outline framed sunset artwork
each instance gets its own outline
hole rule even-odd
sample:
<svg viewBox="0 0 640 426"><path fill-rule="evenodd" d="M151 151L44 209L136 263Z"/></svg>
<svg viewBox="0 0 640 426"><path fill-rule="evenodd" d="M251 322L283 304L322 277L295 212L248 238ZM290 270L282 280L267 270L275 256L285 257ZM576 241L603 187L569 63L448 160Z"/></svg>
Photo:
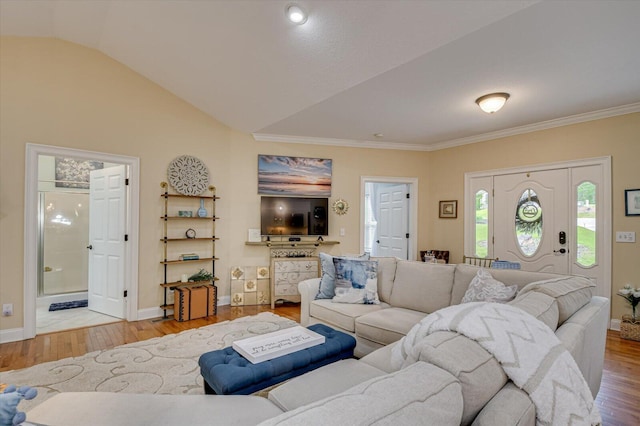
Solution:
<svg viewBox="0 0 640 426"><path fill-rule="evenodd" d="M283 195L327 197L331 196L332 170L332 159L326 159L269 155L258 155L258 193L268 195Z"/></svg>

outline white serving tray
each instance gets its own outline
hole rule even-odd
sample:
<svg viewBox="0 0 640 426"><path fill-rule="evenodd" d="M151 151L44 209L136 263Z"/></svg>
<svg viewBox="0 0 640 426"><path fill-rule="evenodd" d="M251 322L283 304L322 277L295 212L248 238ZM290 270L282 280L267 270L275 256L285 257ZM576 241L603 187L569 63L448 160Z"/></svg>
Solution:
<svg viewBox="0 0 640 426"><path fill-rule="evenodd" d="M255 364L276 358L304 349L325 343L325 337L302 326L296 326L294 327L285 329L233 342L232 347L250 362Z"/></svg>

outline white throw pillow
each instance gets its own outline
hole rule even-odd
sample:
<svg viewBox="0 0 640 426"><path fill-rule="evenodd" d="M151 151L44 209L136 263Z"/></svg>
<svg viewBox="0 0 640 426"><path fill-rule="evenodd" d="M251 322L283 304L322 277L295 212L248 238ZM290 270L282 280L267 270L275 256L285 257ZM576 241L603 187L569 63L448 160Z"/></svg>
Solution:
<svg viewBox="0 0 640 426"><path fill-rule="evenodd" d="M335 295L332 299L333 302L341 303L364 304L378 304L380 303L377 291L377 261L351 259L345 258L333 258L335 269Z"/></svg>
<svg viewBox="0 0 640 426"><path fill-rule="evenodd" d="M514 298L518 289L517 285L509 286L505 286L502 282L495 280L487 270L481 267L471 282L462 300L462 303L475 302L481 301L503 303L508 302Z"/></svg>
<svg viewBox="0 0 640 426"><path fill-rule="evenodd" d="M334 257L325 253L320 253L319 255L322 272L318 295L317 293L315 299L332 299L335 295L335 267L333 261ZM341 258L369 260L370 256L368 252L361 255L346 255Z"/></svg>

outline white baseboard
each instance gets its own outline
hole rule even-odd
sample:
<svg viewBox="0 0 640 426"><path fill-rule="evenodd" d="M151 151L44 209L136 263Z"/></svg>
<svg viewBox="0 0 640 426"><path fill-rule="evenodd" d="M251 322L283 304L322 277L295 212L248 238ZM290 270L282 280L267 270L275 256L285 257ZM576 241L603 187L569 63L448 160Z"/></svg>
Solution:
<svg viewBox="0 0 640 426"><path fill-rule="evenodd" d="M610 324L610 329L613 330L620 331L620 327L621 321L620 319L611 319Z"/></svg>
<svg viewBox="0 0 640 426"><path fill-rule="evenodd" d="M25 340L24 335L24 328L16 328L14 329L0 330L0 344L4 343L8 343L12 342Z"/></svg>

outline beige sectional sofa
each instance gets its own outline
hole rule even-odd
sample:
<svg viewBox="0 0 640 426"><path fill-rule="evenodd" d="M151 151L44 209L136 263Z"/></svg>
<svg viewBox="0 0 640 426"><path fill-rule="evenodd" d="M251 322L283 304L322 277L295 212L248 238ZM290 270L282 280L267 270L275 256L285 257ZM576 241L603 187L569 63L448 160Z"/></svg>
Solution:
<svg viewBox="0 0 640 426"><path fill-rule="evenodd" d="M315 300L320 279L303 281L298 285L302 296L301 319L303 325L322 322L356 336L359 359L349 359L331 364L293 379L269 391L268 399L252 396L131 395L104 393L62 393L29 411L27 419L35 424L58 425L130 425L147 424L304 425L347 424L530 425L536 424L536 407L529 395L511 382L499 362L474 340L450 331L438 331L427 336L422 343L419 361L403 368L394 365L393 358L399 340L428 314L445 307L459 304L478 269L467 265L440 265L378 257L378 294L381 301L379 305L336 304L330 300ZM490 270L493 277L507 285L518 285L519 292L512 304L536 317L552 330L575 360L594 397L600 386L609 313L609 299L592 296L593 286L584 278L509 270Z"/></svg>
<svg viewBox="0 0 640 426"><path fill-rule="evenodd" d="M335 303L330 299L315 300L321 278L303 281L298 285L301 296L301 324L305 326L316 323L323 323L355 336L357 343L355 350L356 357L362 357L399 340L426 315L448 306L460 304L479 267L463 264L434 264L390 258L372 258L378 261L378 285L379 305L358 305ZM552 315L549 325L576 360L594 395L599 389L604 359L604 349L609 317L609 299L593 296L593 287L578 286L572 287L558 282L543 291L557 302L551 306L547 306L548 300L542 302L534 295L531 287L524 289L528 284L548 280L560 280L568 276L549 273L527 272L519 270L490 269L491 276L508 286L518 285L518 292L517 305L534 314L539 310L558 310L558 318Z"/></svg>

